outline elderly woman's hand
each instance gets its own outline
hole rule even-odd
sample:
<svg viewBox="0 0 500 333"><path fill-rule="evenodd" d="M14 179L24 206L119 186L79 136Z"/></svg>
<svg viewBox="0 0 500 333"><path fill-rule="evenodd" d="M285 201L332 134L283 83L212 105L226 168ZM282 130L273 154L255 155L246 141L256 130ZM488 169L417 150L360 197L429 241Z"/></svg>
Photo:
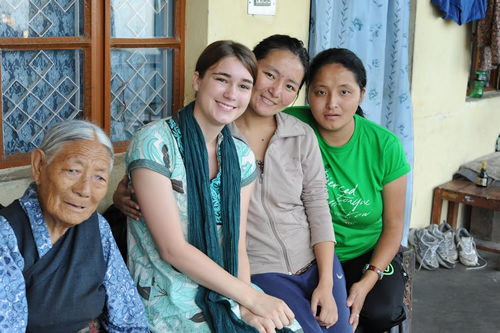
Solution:
<svg viewBox="0 0 500 333"><path fill-rule="evenodd" d="M128 184L129 180L128 175L125 175L119 183L113 195L113 202L116 207L123 213L127 216L133 219L138 220L142 216L139 205L133 201L131 197L134 192L133 188L128 188Z"/></svg>

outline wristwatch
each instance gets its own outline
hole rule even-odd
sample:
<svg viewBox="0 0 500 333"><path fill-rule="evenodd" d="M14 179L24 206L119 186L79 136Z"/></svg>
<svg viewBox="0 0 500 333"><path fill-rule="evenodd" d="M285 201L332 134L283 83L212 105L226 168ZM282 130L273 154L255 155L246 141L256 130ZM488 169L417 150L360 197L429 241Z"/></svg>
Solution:
<svg viewBox="0 0 500 333"><path fill-rule="evenodd" d="M367 270L371 270L378 274L379 278L378 279L379 281L382 280L382 279L384 275L382 271L376 267L370 264L366 264L363 269L362 271L363 275Z"/></svg>

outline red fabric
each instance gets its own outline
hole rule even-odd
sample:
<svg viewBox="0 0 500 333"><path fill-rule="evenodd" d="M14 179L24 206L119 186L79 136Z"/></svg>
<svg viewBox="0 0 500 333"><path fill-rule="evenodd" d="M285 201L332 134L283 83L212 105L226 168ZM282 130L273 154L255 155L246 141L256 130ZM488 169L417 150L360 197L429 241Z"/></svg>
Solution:
<svg viewBox="0 0 500 333"><path fill-rule="evenodd" d="M483 71L488 71L494 69L500 65L500 0L488 0L488 4L485 16L478 24L477 29L477 44L479 48L479 56L480 60L478 70Z"/></svg>

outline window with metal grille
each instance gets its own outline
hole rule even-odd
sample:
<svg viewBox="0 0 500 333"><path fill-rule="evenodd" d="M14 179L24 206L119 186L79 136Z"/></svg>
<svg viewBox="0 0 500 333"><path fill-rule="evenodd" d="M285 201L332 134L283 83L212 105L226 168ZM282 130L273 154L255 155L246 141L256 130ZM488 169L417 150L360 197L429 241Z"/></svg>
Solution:
<svg viewBox="0 0 500 333"><path fill-rule="evenodd" d="M124 151L130 138L137 128L150 121L168 116L182 107L183 98L184 46L184 12L185 0L157 0L153 1L135 0L2 0L0 4L0 89L1 93L0 116L2 121L0 140L0 169L28 164L30 151L39 145L46 130L59 121L76 118L84 118L92 121L105 129L114 143L117 152Z"/></svg>

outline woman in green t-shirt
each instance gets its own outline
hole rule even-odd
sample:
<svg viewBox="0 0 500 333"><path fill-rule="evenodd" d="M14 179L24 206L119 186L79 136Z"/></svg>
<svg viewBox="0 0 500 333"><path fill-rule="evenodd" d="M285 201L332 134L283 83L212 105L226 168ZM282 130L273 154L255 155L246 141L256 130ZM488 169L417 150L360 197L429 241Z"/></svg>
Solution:
<svg viewBox="0 0 500 333"><path fill-rule="evenodd" d="M347 304L351 309L350 321L355 328L359 323L368 332L380 332L388 330L405 319L403 298L406 275L402 269L401 256L397 255L403 235L406 186L406 175L410 170L400 140L389 130L364 118L360 107L366 90L366 71L360 59L352 52L346 49L333 48L324 51L315 56L311 62L306 83L310 107L297 107L286 111L311 125L317 136L326 171L330 210L337 240L336 251L344 270L348 292Z"/></svg>

